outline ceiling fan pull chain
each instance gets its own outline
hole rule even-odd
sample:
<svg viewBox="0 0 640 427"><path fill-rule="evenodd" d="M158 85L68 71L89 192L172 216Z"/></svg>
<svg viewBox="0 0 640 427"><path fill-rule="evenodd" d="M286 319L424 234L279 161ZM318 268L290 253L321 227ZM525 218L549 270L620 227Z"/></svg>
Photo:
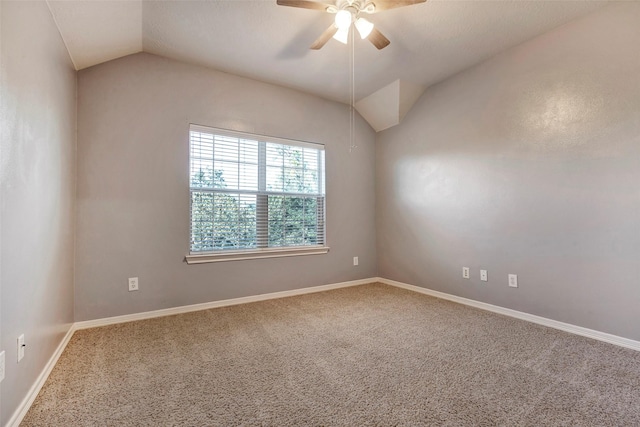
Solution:
<svg viewBox="0 0 640 427"><path fill-rule="evenodd" d="M350 134L350 144L349 151L350 153L357 147L355 139L356 138L355 131L355 33L351 31L351 44L350 67Z"/></svg>

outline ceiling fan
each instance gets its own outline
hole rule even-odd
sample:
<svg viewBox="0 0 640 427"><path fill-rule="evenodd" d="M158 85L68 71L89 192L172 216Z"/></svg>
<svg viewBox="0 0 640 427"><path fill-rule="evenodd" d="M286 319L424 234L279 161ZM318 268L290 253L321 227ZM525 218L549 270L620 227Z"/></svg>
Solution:
<svg viewBox="0 0 640 427"><path fill-rule="evenodd" d="M335 4L322 1L302 0L277 0L277 5L325 11L336 15L333 24L323 32L319 38L311 45L311 49L317 50L323 47L332 37L342 43L347 44L350 29L353 24L363 40L366 37L377 49L382 49L389 45L390 41L369 21L359 15L363 13L370 14L386 10L425 2L427 0L335 0Z"/></svg>

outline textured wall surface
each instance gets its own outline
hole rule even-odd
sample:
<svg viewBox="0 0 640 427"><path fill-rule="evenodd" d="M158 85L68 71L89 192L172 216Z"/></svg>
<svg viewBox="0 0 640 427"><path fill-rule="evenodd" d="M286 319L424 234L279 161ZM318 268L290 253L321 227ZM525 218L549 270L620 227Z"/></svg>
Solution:
<svg viewBox="0 0 640 427"><path fill-rule="evenodd" d="M352 280L376 275L374 199L375 134L360 117L357 123L358 148L349 154L349 116L346 106L295 91L141 53L84 70L78 76L78 165L76 273L76 321L105 317ZM187 265L183 260L189 249L189 225L188 136L189 122L198 124L326 144L327 242L332 250L324 255ZM139 292L127 292L127 277L140 277ZM360 266L352 266L352 256L360 256Z"/></svg>
<svg viewBox="0 0 640 427"><path fill-rule="evenodd" d="M428 89L401 125L377 135L377 229L379 269L381 276L638 340L638 303L640 299L640 79L640 2L612 5L521 45ZM519 274L519 289L507 287L507 273ZM471 267L471 280L461 279L461 267ZM479 281L479 269L488 269L489 282Z"/></svg>
<svg viewBox="0 0 640 427"><path fill-rule="evenodd" d="M1 386L0 425L5 425L44 367L73 321L73 272L75 171L76 77L69 57L45 2L20 2L2 1L0 86L1 94L1 166L0 170L2 206L1 221L1 349L6 351L6 377ZM16 358L16 338L24 333L27 345L25 358L18 364Z"/></svg>

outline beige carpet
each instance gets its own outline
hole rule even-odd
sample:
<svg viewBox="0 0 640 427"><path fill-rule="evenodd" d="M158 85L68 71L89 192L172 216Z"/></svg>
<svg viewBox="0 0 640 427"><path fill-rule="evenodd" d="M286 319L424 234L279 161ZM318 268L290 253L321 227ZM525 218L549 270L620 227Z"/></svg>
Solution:
<svg viewBox="0 0 640 427"><path fill-rule="evenodd" d="M315 294L185 314L76 332L22 425L29 426L465 426L531 426L554 425L595 426L640 426L640 353L381 284L373 284Z"/></svg>

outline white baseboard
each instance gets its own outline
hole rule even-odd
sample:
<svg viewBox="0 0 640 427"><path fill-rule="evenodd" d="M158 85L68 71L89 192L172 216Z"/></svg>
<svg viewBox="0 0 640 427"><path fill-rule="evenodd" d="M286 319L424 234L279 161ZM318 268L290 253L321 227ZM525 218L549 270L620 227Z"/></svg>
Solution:
<svg viewBox="0 0 640 427"><path fill-rule="evenodd" d="M39 393L56 364L71 338L75 330L73 323L69 328L67 332L40 374L6 425L8 427L18 427Z"/></svg>
<svg viewBox="0 0 640 427"><path fill-rule="evenodd" d="M74 324L75 330L79 330L121 323L167 316L215 308L249 303L313 293L348 287L361 285L376 282L377 278L363 279L324 285L291 290L238 298L203 303L158 310L93 320L77 322Z"/></svg>
<svg viewBox="0 0 640 427"><path fill-rule="evenodd" d="M441 292L384 278L379 277L375 279L381 283L439 298L496 313L527 321L560 330L627 348L640 351L640 342L626 338L570 324L502 307L465 298Z"/></svg>

